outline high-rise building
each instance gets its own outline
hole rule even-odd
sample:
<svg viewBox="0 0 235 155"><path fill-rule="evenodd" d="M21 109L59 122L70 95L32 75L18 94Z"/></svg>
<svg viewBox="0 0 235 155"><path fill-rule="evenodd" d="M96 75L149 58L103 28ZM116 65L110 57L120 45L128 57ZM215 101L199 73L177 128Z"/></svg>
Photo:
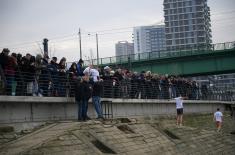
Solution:
<svg viewBox="0 0 235 155"><path fill-rule="evenodd" d="M135 27L134 30L134 47L135 53L154 52L156 52L167 49L166 48L165 31L165 26L163 25L154 25L150 26L145 26Z"/></svg>
<svg viewBox="0 0 235 155"><path fill-rule="evenodd" d="M209 48L211 43L211 34L210 13L210 9L207 4L207 0L164 0L164 10L165 24L166 40L166 44L167 50L183 50L190 49L205 48Z"/></svg>
<svg viewBox="0 0 235 155"><path fill-rule="evenodd" d="M132 43L127 42L129 41L120 41L115 45L116 55L116 56L129 55L134 54L134 44Z"/></svg>

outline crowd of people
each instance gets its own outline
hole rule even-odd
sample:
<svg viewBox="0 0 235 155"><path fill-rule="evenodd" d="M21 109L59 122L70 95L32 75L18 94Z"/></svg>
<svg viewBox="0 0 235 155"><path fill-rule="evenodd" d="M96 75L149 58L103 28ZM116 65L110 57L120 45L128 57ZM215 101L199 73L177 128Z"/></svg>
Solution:
<svg viewBox="0 0 235 155"><path fill-rule="evenodd" d="M0 94L23 96L58 96L62 97L69 96L75 96L76 83L81 80L84 75L89 76L89 82L92 86L98 79L102 79L101 86L102 84L102 92L100 93L102 97L113 98L130 98L153 99L167 99L174 98L180 95L184 96L188 96L189 99L199 99L200 93L205 95L207 92L207 88L199 88L197 82L192 80L180 77L154 74L149 71L143 71L139 73L131 71L127 69L118 67L114 69L108 66L100 68L97 66L90 65L85 68L83 64L83 60L81 58L77 63L73 62L69 68L67 68L66 58L63 58L58 62L56 57L49 58L46 54L43 55L39 54L35 56L28 53L24 57L20 54L12 53L10 55L10 50L5 48L0 55L1 79L1 90Z"/></svg>
<svg viewBox="0 0 235 155"><path fill-rule="evenodd" d="M15 96L15 95L20 96L25 96L29 95L38 96L64 96L65 92L63 88L65 83L66 71L66 59L62 58L58 64L57 62L57 58L53 57L49 63L49 57L46 55L42 56L41 54L34 56L28 53L24 57L20 54L12 53L11 54L9 49L4 48L0 56L1 77L2 85L1 93L3 94Z"/></svg>

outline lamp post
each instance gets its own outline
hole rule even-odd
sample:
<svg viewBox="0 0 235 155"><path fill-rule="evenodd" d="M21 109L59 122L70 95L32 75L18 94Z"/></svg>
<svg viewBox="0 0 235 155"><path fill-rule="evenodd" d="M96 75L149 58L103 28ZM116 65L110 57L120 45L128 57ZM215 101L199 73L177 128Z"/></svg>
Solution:
<svg viewBox="0 0 235 155"><path fill-rule="evenodd" d="M81 29L79 27L78 37L79 35L79 40L80 54L80 59L82 59L82 53L81 40Z"/></svg>
<svg viewBox="0 0 235 155"><path fill-rule="evenodd" d="M96 38L96 43L97 57L97 67L99 64L99 49L98 38L98 34L97 33L95 34ZM89 36L92 36L90 35L92 34L88 33Z"/></svg>
<svg viewBox="0 0 235 155"><path fill-rule="evenodd" d="M98 40L98 34L96 32L96 42L97 56L97 66L99 66L99 53Z"/></svg>

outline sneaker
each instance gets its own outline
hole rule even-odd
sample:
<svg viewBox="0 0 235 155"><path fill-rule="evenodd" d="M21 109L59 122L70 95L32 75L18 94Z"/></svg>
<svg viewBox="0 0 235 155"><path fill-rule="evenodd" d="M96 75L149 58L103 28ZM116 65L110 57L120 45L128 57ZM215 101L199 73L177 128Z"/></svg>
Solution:
<svg viewBox="0 0 235 155"><path fill-rule="evenodd" d="M91 120L91 118L87 116L86 116L85 120Z"/></svg>
<svg viewBox="0 0 235 155"><path fill-rule="evenodd" d="M99 121L104 121L104 118L103 117L99 117L95 119Z"/></svg>
<svg viewBox="0 0 235 155"><path fill-rule="evenodd" d="M38 95L39 97L43 97L43 96L40 92Z"/></svg>

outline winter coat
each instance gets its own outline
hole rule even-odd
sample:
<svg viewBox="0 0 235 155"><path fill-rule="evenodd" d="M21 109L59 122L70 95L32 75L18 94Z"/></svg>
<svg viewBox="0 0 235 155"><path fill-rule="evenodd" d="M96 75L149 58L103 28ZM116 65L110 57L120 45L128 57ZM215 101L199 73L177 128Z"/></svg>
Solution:
<svg viewBox="0 0 235 155"><path fill-rule="evenodd" d="M95 82L93 86L92 96L102 96L103 90L103 86L101 82Z"/></svg>
<svg viewBox="0 0 235 155"><path fill-rule="evenodd" d="M14 76L15 74L17 62L16 58L12 57L8 57L8 61L6 65L5 66L5 70L4 68L5 72L5 75L10 75Z"/></svg>
<svg viewBox="0 0 235 155"><path fill-rule="evenodd" d="M1 53L0 56L0 64L2 68L3 69L4 69L6 64L7 64L8 58L9 57L3 54L5 53Z"/></svg>
<svg viewBox="0 0 235 155"><path fill-rule="evenodd" d="M89 99L91 96L92 89L90 84L88 82L84 81L80 82L79 80L76 85L75 92L75 98L77 101L84 100L89 100Z"/></svg>

